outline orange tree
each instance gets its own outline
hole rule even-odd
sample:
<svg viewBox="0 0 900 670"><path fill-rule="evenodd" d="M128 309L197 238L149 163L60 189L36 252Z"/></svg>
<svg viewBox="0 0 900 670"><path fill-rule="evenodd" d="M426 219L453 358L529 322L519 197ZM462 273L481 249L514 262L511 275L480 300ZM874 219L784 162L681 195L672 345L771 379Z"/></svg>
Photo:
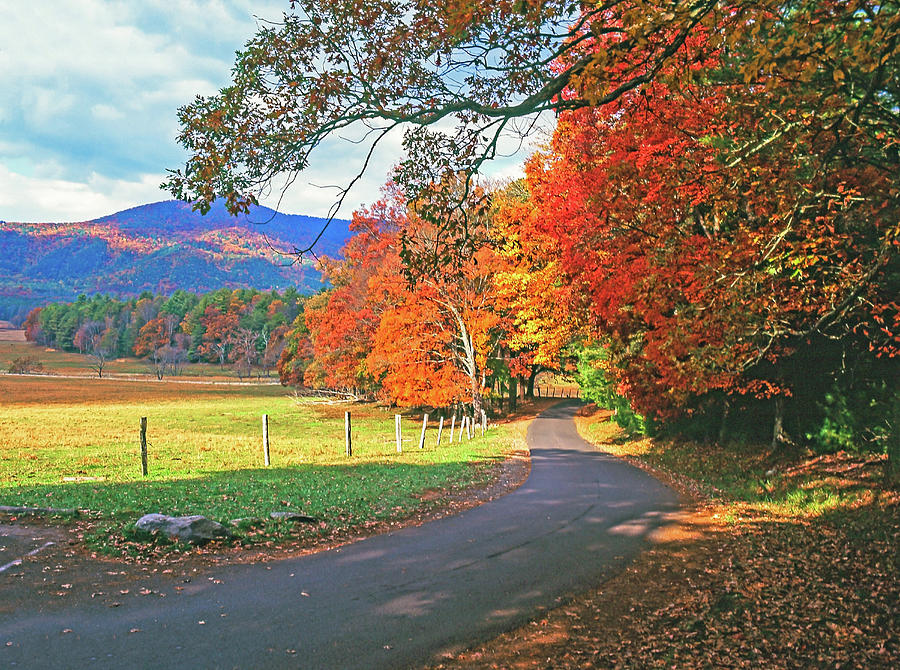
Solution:
<svg viewBox="0 0 900 670"><path fill-rule="evenodd" d="M140 328L137 340L134 345L134 353L138 356L145 356L152 365L158 379L162 380L167 362L167 351L171 346L175 329L178 324L177 319L172 314L163 313L150 320Z"/></svg>
<svg viewBox="0 0 900 670"><path fill-rule="evenodd" d="M586 314L586 302L573 279L563 269L555 237L535 225L536 205L524 180L517 180L491 193L493 235L497 241L497 271L494 278L497 310L504 315L505 345L508 352L507 363L510 373L526 382L525 395L532 396L536 377L542 371L573 371L573 345L581 336Z"/></svg>
<svg viewBox="0 0 900 670"><path fill-rule="evenodd" d="M390 401L401 405L445 406L458 401L470 403L477 414L481 409L488 360L496 351L500 320L493 308L493 251L485 246L465 257L459 254L453 271L412 275L400 260L400 239L406 237L409 249L430 253L429 245L436 242L434 227L407 206L399 192L391 184L382 202L354 214L352 226L355 234L344 247L342 261L326 261L323 266L334 288L307 303L304 324L309 334L310 349L303 347L303 333L295 327L282 361L283 381L297 381L298 357L312 354L304 364L304 382L313 385L374 390Z"/></svg>
<svg viewBox="0 0 900 670"><path fill-rule="evenodd" d="M384 296L376 295L370 288L396 256L394 245L396 240L395 215L387 199L354 213L351 223L352 236L342 249L342 261L326 259L321 265L324 275L334 288L307 303L302 328L295 327L288 341L295 342L304 329L308 332L311 347L306 349L307 355L312 354L305 367L304 380L308 385L375 392L375 381L364 362L373 345L374 335L386 306ZM296 367L289 352L284 356L282 367ZM302 355L305 349L299 343L288 346Z"/></svg>

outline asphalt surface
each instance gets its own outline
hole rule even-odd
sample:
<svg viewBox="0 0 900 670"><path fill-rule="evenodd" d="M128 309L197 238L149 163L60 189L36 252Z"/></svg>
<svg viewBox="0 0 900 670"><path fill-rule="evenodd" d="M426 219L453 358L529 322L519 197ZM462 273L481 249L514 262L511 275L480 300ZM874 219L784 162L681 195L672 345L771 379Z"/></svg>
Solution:
<svg viewBox="0 0 900 670"><path fill-rule="evenodd" d="M0 615L0 668L404 668L438 661L442 653L462 649L523 623L575 593L597 585L616 572L647 543L647 534L677 509L677 495L647 474L598 451L578 437L572 418L576 403L552 407L533 422L528 435L533 470L524 485L513 493L459 515L361 541L336 550L260 565L240 565L215 569L215 580L199 576L188 583L162 581L156 586L165 597L130 599L115 608L88 598L69 601L64 609L28 605Z"/></svg>

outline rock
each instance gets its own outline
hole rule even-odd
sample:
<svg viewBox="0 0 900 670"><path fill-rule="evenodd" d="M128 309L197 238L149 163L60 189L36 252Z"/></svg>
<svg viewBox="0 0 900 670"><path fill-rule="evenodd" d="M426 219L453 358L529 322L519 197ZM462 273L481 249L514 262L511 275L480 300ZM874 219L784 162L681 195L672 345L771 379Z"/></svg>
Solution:
<svg viewBox="0 0 900 670"><path fill-rule="evenodd" d="M203 544L213 539L227 537L232 535L224 526L201 515L174 517L162 514L153 513L144 515L134 524L137 530L152 534L162 533L171 539L175 539L195 544Z"/></svg>
<svg viewBox="0 0 900 670"><path fill-rule="evenodd" d="M269 516L273 519L278 519L300 523L318 523L318 519L310 516L295 512L271 512Z"/></svg>

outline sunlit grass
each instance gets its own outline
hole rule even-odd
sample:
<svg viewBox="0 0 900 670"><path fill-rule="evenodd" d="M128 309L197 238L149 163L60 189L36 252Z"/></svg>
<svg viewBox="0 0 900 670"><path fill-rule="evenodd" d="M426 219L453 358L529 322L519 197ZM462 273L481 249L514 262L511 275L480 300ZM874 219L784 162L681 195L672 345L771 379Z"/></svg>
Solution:
<svg viewBox="0 0 900 670"><path fill-rule="evenodd" d="M778 457L763 445L718 445L663 439L628 439L617 425L600 413L591 417L580 417L577 422L580 431L585 438L613 454L637 460L664 471L689 477L720 497L745 505L747 509L779 516L817 516L831 511L852 507L870 495L871 485L834 477L819 468L789 468L772 464Z"/></svg>
<svg viewBox="0 0 900 670"><path fill-rule="evenodd" d="M482 483L489 477L489 464L521 445L521 431L505 427L490 429L484 438L449 442L449 431L445 429L441 446L436 446L437 429L435 420L428 427L424 449L418 449L422 414L409 414L403 418L403 452L396 453L393 411L371 405L328 404L293 397L282 387L198 386L117 381L4 377L0 379L0 504L82 509L112 519L121 529L144 513L201 514L222 522L245 517L267 518L271 511L296 510L324 520L328 531L404 516L426 506L422 494L433 489L456 489ZM140 475L139 418L148 417L149 477ZM344 410L352 411L353 457L348 458L344 448ZM264 468L261 415L268 414L271 467Z"/></svg>

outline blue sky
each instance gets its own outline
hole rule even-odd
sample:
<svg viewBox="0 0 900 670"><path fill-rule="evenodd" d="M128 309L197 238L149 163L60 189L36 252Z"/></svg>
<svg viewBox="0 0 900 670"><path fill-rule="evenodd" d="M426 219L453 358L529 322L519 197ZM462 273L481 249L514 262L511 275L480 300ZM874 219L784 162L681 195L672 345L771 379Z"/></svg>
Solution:
<svg viewBox="0 0 900 670"><path fill-rule="evenodd" d="M167 168L180 167L186 156L177 143L177 108L191 101L196 94L211 94L227 83L235 52L255 31L258 19L278 20L289 3L283 0L0 0L0 179L0 221L85 221L136 205L170 197L158 188ZM359 147L337 140L314 155L312 164L284 196L281 211L323 216L333 201L333 192L318 186L345 184L360 163ZM374 201L391 165L400 158L400 135L381 148L365 179L352 191L340 216L348 216L357 205ZM497 176L516 175L524 154L495 165L492 171Z"/></svg>

